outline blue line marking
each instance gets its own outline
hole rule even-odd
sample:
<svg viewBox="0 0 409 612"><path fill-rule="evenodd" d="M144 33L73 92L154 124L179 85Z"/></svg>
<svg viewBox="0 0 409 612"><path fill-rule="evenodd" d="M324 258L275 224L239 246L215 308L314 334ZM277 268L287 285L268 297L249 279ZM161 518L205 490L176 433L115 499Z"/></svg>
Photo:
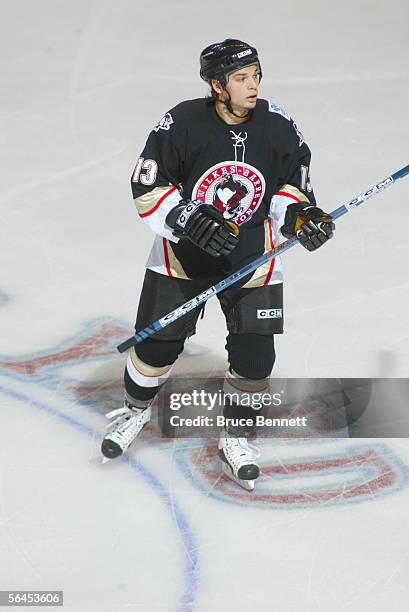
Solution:
<svg viewBox="0 0 409 612"><path fill-rule="evenodd" d="M143 477L148 484L159 497L171 514L172 518L176 518L177 528L183 541L184 555L185 559L184 566L184 588L176 612L191 612L197 597L198 587L198 561L197 546L193 532L189 524L187 517L156 476L138 460L126 454L121 458L134 472ZM37 409L52 415L90 437L101 437L97 432L69 416L35 399L0 385L0 392L9 397L29 404Z"/></svg>

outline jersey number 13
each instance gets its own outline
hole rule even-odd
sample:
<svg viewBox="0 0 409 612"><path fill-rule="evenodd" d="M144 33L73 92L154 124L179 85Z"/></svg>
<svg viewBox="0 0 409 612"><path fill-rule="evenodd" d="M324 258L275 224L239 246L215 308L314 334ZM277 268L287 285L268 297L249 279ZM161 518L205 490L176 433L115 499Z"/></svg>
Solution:
<svg viewBox="0 0 409 612"><path fill-rule="evenodd" d="M158 168L156 161L149 159L139 158L138 162L135 168L132 178L132 182L139 182L144 185L152 185L155 181L157 176Z"/></svg>

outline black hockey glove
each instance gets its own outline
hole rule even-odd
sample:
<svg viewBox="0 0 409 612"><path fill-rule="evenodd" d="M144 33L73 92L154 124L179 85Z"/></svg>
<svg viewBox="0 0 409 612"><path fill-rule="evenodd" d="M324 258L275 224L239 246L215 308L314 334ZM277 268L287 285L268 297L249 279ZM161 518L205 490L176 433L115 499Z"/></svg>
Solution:
<svg viewBox="0 0 409 612"><path fill-rule="evenodd" d="M187 238L194 244L207 253L215 257L222 255L227 255L237 246L239 230L236 224L225 220L220 212L213 206L204 203L198 200L181 200L178 206L171 210L167 215L166 222L174 231L174 236L182 238Z"/></svg>
<svg viewBox="0 0 409 612"><path fill-rule="evenodd" d="M300 243L309 251L314 251L325 243L328 239L332 238L335 227L331 216L323 211L319 208L308 203L296 203L288 205L286 213L284 225L280 229L281 233L287 238L296 236Z"/></svg>

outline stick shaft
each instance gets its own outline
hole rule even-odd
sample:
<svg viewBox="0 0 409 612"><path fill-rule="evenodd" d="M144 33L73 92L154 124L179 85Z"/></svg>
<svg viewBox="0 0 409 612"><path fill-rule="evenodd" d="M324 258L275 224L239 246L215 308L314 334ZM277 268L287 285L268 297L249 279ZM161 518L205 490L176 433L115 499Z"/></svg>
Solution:
<svg viewBox="0 0 409 612"><path fill-rule="evenodd" d="M139 343L146 339L195 308L204 303L213 296L217 294L246 276L268 261L274 258L288 250L298 243L297 237L294 237L287 240L273 250L263 255L230 275L225 279L217 283L166 315L126 340L116 347L121 354L134 345ZM329 214L335 220L341 217L362 204L370 198L387 188L399 179L403 178L409 174L409 165L407 165L347 203L339 207Z"/></svg>

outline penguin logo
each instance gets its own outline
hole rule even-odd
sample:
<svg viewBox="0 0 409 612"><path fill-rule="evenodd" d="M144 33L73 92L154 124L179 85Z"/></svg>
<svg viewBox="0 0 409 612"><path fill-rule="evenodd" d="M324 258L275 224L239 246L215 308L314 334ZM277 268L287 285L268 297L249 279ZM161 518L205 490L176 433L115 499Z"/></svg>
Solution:
<svg viewBox="0 0 409 612"><path fill-rule="evenodd" d="M265 191L265 179L259 170L246 163L231 161L226 161L209 168L197 181L192 191L192 198L212 205L227 219L238 225L249 221L261 204Z"/></svg>
<svg viewBox="0 0 409 612"><path fill-rule="evenodd" d="M226 174L218 184L214 191L213 200L213 204L223 215L227 219L232 219L234 218L242 200L248 195L249 191L248 187L242 182L234 178L232 174Z"/></svg>

